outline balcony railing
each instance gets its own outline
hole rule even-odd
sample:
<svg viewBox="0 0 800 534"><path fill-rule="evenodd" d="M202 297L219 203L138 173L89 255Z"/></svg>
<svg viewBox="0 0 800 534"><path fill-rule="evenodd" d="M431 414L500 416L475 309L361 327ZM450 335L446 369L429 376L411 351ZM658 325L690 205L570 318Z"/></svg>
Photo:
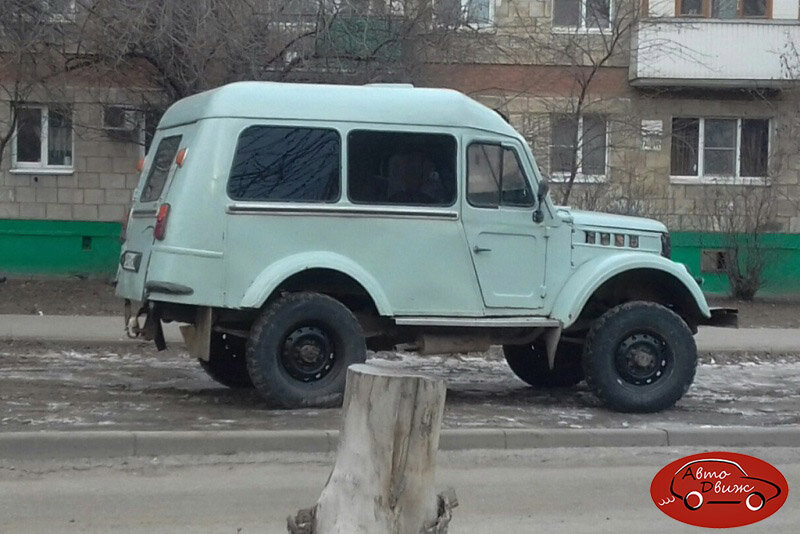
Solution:
<svg viewBox="0 0 800 534"><path fill-rule="evenodd" d="M659 18L642 20L632 44L632 58L629 76L631 84L637 86L666 86L719 88L732 87L779 87L800 79L800 20L732 20Z"/></svg>

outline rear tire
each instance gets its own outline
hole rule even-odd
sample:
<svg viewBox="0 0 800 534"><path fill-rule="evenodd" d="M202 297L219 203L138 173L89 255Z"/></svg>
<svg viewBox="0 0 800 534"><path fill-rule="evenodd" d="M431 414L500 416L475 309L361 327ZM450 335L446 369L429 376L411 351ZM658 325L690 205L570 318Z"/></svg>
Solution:
<svg viewBox="0 0 800 534"><path fill-rule="evenodd" d="M334 407L342 404L347 368L352 364L366 361L365 339L359 322L348 308L338 301L326 295L307 292L286 294L269 304L253 325L247 345L247 367L255 388L270 406L281 408Z"/></svg>
<svg viewBox="0 0 800 534"><path fill-rule="evenodd" d="M589 331L583 357L583 365L588 385L599 399L611 409L623 412L656 412L673 406L689 388L694 378L697 360L696 345L690 329L680 316L663 306L649 302L630 302L612 308L596 320Z"/></svg>
<svg viewBox="0 0 800 534"><path fill-rule="evenodd" d="M576 345L561 344L557 347L554 368L550 369L544 342L537 342L533 344L519 345L504 345L503 350L507 363L516 376L531 386L545 388L568 387L574 386L583 379L583 372L581 365L580 355Z"/></svg>
<svg viewBox="0 0 800 534"><path fill-rule="evenodd" d="M209 360L197 359L203 369L214 381L233 389L253 388L253 384L249 375L245 356L246 344L246 339L226 334L212 334Z"/></svg>

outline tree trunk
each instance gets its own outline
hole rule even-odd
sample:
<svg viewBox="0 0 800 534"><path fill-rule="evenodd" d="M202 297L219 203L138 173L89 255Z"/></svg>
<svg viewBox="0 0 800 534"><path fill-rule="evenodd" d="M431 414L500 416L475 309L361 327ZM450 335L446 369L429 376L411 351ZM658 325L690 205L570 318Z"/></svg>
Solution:
<svg viewBox="0 0 800 534"><path fill-rule="evenodd" d="M305 531L317 534L418 534L422 532L446 532L446 525L437 524L443 504L449 519L449 503L446 497L437 497L434 491L435 463L446 390L443 381L408 375L364 364L349 367L343 407L343 419L336 461L330 477L315 507L306 518L314 527ZM289 531L304 532L300 529L292 530L293 519L289 518Z"/></svg>

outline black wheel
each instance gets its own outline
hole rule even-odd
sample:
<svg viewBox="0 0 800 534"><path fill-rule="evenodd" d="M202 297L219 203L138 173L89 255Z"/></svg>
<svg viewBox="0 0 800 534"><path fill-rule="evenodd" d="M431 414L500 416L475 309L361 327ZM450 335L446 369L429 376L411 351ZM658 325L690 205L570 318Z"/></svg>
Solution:
<svg viewBox="0 0 800 534"><path fill-rule="evenodd" d="M247 366L255 388L271 406L283 408L328 407L341 405L345 384L347 366L356 363L363 363L366 358L365 340L360 324L348 308L335 299L316 293L293 293L281 297L267 307L254 324L247 345Z"/></svg>
<svg viewBox="0 0 800 534"><path fill-rule="evenodd" d="M624 412L656 412L673 406L688 389L694 378L697 360L697 350L691 331L681 317L661 305L645 302L630 302L611 309L594 322L588 335L583 356L583 366L588 385L602 402L612 409Z"/></svg>
<svg viewBox="0 0 800 534"><path fill-rule="evenodd" d="M246 339L225 334L212 334L209 361L198 359L201 366L208 375L217 382L225 386L236 389L245 388L252 388L253 384L248 373L245 355L246 345Z"/></svg>
<svg viewBox="0 0 800 534"><path fill-rule="evenodd" d="M545 342L537 342L533 344L523 345L504 345L503 350L507 363L516 376L531 386L542 387L572 387L583 379L583 372L581 365L579 345L574 344L560 343L556 350L556 356L553 369L550 369L546 351Z"/></svg>

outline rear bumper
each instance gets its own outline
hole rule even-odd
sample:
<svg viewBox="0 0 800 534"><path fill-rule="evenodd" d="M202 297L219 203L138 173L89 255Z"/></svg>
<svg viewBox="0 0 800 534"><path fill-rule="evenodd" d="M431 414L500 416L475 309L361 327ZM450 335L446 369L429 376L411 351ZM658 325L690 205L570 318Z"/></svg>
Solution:
<svg viewBox="0 0 800 534"><path fill-rule="evenodd" d="M699 325L708 326L738 328L738 309L734 308L711 308L711 318L703 318L699 321Z"/></svg>

